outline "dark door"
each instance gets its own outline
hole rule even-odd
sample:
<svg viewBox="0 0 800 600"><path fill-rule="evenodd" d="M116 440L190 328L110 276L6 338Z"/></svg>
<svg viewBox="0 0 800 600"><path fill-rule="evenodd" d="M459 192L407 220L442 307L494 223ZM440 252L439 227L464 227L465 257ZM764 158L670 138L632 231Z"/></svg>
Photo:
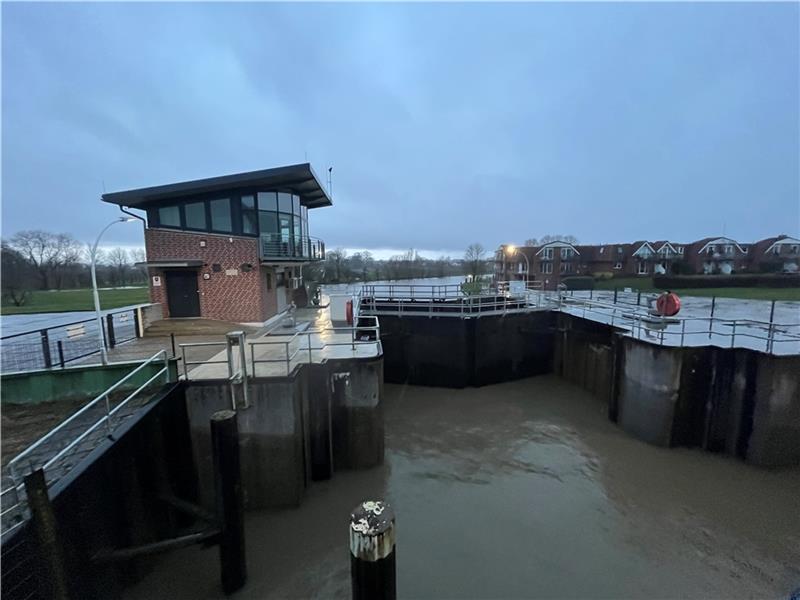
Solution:
<svg viewBox="0 0 800 600"><path fill-rule="evenodd" d="M197 279L197 272L193 271L170 271L166 273L166 285L169 313L170 317L196 317L200 316L200 306Z"/></svg>

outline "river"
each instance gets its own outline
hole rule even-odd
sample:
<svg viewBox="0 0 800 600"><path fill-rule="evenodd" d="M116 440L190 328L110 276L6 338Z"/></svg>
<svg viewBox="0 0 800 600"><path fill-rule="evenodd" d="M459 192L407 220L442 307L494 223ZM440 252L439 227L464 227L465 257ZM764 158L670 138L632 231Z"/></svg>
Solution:
<svg viewBox="0 0 800 600"><path fill-rule="evenodd" d="M300 508L248 513L246 524L249 581L236 598L350 598L347 520L351 509L364 499L386 499L397 514L397 560L398 598L648 597L723 598L767 597L786 598L800 583L800 470L761 470L731 458L695 450L659 448L634 440L607 419L605 406L580 389L551 375L497 385L461 390L385 385L386 461L382 467L365 471L336 473L331 481L312 484ZM127 598L181 597L220 598L217 548L180 550L163 557L145 579L126 594Z"/></svg>

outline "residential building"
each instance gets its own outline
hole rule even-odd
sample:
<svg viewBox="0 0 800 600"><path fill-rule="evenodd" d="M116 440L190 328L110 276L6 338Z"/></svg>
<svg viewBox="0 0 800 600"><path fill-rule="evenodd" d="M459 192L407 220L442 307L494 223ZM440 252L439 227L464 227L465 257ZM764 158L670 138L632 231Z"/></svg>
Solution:
<svg viewBox="0 0 800 600"><path fill-rule="evenodd" d="M514 253L503 258L504 245L498 250L495 266L495 276L498 280L523 279L542 282L546 289L554 289L566 277L579 275L627 277L648 277L665 274L728 274L748 272L775 272L800 273L800 239L781 235L749 244L741 243L727 237L709 237L688 244L665 240L654 241L640 240L630 243L591 245L575 245L562 241L554 241L538 246L515 247ZM529 257L530 272L525 271L523 254Z"/></svg>
<svg viewBox="0 0 800 600"><path fill-rule="evenodd" d="M303 290L303 265L324 259L325 247L322 241L310 236L308 214L310 210L331 205L331 200L308 163L106 194L101 199L128 209L138 209L146 212L145 242L151 301L162 304L164 318L199 317L237 322L260 323L285 310L298 290Z"/></svg>

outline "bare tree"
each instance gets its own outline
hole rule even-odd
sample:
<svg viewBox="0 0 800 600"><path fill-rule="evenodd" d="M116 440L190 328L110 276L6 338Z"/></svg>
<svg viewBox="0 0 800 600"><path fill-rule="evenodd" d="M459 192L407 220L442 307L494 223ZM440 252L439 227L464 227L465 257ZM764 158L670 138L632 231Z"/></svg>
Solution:
<svg viewBox="0 0 800 600"><path fill-rule="evenodd" d="M124 286L126 283L126 278L130 265L129 253L123 248L118 247L109 251L106 258L108 264L112 267L115 277L114 277L116 284Z"/></svg>
<svg viewBox="0 0 800 600"><path fill-rule="evenodd" d="M68 234L55 234L39 230L20 231L10 239L9 245L23 256L30 263L37 273L41 289L48 289L54 286L58 289L62 287L65 274L70 271L80 262L83 252L81 244Z"/></svg>
<svg viewBox="0 0 800 600"><path fill-rule="evenodd" d="M538 240L535 238L530 238L525 240L525 244L524 245L528 247L538 246L539 244Z"/></svg>
<svg viewBox="0 0 800 600"><path fill-rule="evenodd" d="M134 264L134 268L137 274L137 282L142 281L147 282L146 252L144 248L135 248L130 251L130 258Z"/></svg>
<svg viewBox="0 0 800 600"><path fill-rule="evenodd" d="M464 257L468 272L470 274L475 278L479 277L483 274L485 269L486 251L480 243L473 243L467 247Z"/></svg>
<svg viewBox="0 0 800 600"><path fill-rule="evenodd" d="M0 273L3 297L15 306L23 306L29 297L32 280L35 276L33 268L24 256L12 248L5 242L3 242L0 251L2 262L0 269Z"/></svg>
<svg viewBox="0 0 800 600"><path fill-rule="evenodd" d="M574 245L578 243L578 239L572 235L566 235L556 234L554 235L547 235L540 238L539 243L543 244L556 241L560 241L569 243Z"/></svg>

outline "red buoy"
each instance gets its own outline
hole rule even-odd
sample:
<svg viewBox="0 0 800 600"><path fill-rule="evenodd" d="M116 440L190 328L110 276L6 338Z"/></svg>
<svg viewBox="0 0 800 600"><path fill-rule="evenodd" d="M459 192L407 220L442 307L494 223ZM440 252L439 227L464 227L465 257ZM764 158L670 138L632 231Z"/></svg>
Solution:
<svg viewBox="0 0 800 600"><path fill-rule="evenodd" d="M681 305L680 299L674 292L666 292L659 296L656 302L656 310L659 315L664 316L674 316L680 311Z"/></svg>

